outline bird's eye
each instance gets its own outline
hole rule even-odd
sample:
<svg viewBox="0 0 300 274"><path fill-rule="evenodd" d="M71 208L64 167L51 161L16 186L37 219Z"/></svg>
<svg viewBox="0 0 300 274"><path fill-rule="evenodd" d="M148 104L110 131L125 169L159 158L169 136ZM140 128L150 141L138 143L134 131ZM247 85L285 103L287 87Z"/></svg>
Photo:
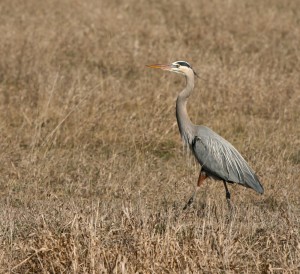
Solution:
<svg viewBox="0 0 300 274"><path fill-rule="evenodd" d="M178 68L181 66L179 64L175 64L175 67Z"/></svg>

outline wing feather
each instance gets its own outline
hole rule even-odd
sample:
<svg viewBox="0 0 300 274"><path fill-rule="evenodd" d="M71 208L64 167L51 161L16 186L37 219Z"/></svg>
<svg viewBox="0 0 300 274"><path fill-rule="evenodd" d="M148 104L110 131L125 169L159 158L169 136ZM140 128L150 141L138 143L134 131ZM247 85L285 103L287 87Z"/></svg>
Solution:
<svg viewBox="0 0 300 274"><path fill-rule="evenodd" d="M260 193L263 193L263 188L256 175L242 156L230 143L214 132L205 127L202 127L199 135L194 138L191 148L196 158L199 162L204 170L210 175L219 179L240 184L253 189Z"/></svg>

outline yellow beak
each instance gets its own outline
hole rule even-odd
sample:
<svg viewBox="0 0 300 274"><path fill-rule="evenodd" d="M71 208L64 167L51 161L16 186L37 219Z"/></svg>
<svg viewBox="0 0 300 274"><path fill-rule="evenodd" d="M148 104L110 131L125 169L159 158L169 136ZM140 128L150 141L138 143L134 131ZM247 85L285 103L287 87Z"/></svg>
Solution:
<svg viewBox="0 0 300 274"><path fill-rule="evenodd" d="M147 67L152 68L166 70L170 70L172 69L172 65L158 64L153 64L151 65L146 65Z"/></svg>

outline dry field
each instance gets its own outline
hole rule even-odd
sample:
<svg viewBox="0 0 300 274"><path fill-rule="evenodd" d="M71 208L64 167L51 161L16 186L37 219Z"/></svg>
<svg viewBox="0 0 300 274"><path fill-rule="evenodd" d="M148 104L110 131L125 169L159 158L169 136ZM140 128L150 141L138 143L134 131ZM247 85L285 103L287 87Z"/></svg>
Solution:
<svg viewBox="0 0 300 274"><path fill-rule="evenodd" d="M0 184L0 273L300 273L300 28L300 1L281 0L145 1L58 0L46 1L30 0L26 1L4 0L0 2L0 127L1 169ZM199 170L197 163L183 150L175 118L175 98L185 83L182 76L161 71L146 69L145 64L171 61L187 60L205 80L197 80L195 90L188 105L188 111L193 122L207 125L234 144L245 157L261 179L266 193L261 195L237 185L229 185L235 210L231 220L228 215L223 183L207 180L192 207L183 213L182 208L194 188Z"/></svg>

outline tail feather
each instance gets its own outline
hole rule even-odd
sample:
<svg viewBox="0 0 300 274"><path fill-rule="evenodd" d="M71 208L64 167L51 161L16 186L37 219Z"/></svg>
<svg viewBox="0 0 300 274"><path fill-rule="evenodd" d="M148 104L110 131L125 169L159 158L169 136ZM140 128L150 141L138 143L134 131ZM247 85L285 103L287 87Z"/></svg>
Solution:
<svg viewBox="0 0 300 274"><path fill-rule="evenodd" d="M246 186L253 189L254 190L259 193L262 194L264 193L264 189L257 176L255 173L251 174L247 173L244 179L245 179L245 186Z"/></svg>

